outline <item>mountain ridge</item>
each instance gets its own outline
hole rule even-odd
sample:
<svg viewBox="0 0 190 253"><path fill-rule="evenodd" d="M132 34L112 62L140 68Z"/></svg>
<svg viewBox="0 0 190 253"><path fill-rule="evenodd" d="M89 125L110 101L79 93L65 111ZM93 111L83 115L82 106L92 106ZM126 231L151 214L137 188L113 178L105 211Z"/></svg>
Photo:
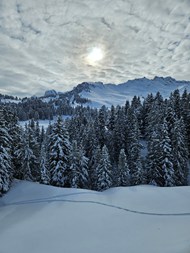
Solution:
<svg viewBox="0 0 190 253"><path fill-rule="evenodd" d="M186 88L190 93L190 81L176 80L171 77L161 77L155 76L152 80L145 77L128 81L123 83L118 84L118 85L110 83L105 84L101 82L83 82L74 87L71 91L68 91L61 94L57 94L57 98L66 98L69 103L74 106L81 104L99 108L103 105L109 107L112 105L123 105L127 100L131 101L134 96L138 96L142 98L146 97L150 93L155 94L158 92L160 92L164 98L169 97L170 93L176 89L179 89L182 93Z"/></svg>

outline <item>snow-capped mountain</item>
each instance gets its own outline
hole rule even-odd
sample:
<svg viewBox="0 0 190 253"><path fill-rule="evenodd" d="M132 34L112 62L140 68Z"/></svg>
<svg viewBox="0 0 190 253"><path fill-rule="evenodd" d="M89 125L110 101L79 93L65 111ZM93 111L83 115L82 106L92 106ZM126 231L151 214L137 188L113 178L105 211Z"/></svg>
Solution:
<svg viewBox="0 0 190 253"><path fill-rule="evenodd" d="M57 94L58 93L54 90L48 90L46 91L44 96L47 97L55 97Z"/></svg>
<svg viewBox="0 0 190 253"><path fill-rule="evenodd" d="M60 94L57 93L56 98L64 98L68 101L73 105L83 104L98 108L104 105L109 107L112 105L123 105L127 100L131 101L134 96L139 96L142 98L146 97L150 93L155 94L159 91L164 98L168 97L173 90L179 89L181 93L186 89L190 92L190 81L177 81L170 77L162 78L164 77L155 77L154 79L150 79L144 78L132 80L117 85L113 84L104 84L101 82L84 82L80 84L75 87L71 91ZM51 93L52 92L48 92L48 97L51 97ZM52 96L55 97L55 92ZM46 97L47 92L46 91L45 96Z"/></svg>

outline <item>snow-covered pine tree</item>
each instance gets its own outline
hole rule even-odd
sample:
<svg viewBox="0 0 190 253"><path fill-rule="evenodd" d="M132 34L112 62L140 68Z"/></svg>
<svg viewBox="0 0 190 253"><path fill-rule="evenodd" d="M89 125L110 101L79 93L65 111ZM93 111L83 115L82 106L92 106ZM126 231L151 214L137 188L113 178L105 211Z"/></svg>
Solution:
<svg viewBox="0 0 190 253"><path fill-rule="evenodd" d="M72 146L70 162L71 162L70 168L69 179L71 188L78 188L79 186L79 176L78 163L77 159L78 161L78 149L77 142L75 141L73 141Z"/></svg>
<svg viewBox="0 0 190 253"><path fill-rule="evenodd" d="M94 190L97 190L97 172L98 172L97 168L98 168L101 157L101 150L99 145L95 146L97 147L94 146L92 153L92 155L89 162L90 172L90 188Z"/></svg>
<svg viewBox="0 0 190 253"><path fill-rule="evenodd" d="M147 163L148 173L148 178L150 183L155 185L162 186L174 186L175 184L175 175L173 165L173 159L174 161L172 150L171 141L169 137L168 130L168 124L165 118L163 122L164 123L157 124L154 128L151 139L149 140L148 151Z"/></svg>
<svg viewBox="0 0 190 253"><path fill-rule="evenodd" d="M51 134L49 140L49 147L48 147L50 154L49 152L49 157L50 179L50 184L57 186L64 187L70 186L69 185L69 175L70 157L71 145L69 140L69 136L66 128L64 125L61 117L58 117L57 121L53 126L51 132Z"/></svg>
<svg viewBox="0 0 190 253"><path fill-rule="evenodd" d="M43 142L41 146L40 159L40 183L48 185L50 182L49 171L47 157L46 150L47 152L45 145L45 141L44 144Z"/></svg>
<svg viewBox="0 0 190 253"><path fill-rule="evenodd" d="M145 138L149 136L148 132L148 128L150 123L150 119L149 114L152 108L152 103L153 105L154 99L152 92L150 95L149 93L145 99L144 99L141 112L142 116L141 114L142 121L141 128L141 132L142 136L146 137Z"/></svg>
<svg viewBox="0 0 190 253"><path fill-rule="evenodd" d="M9 112L8 111L6 107L0 106L0 120L1 118L0 125L0 173L0 193L2 193L8 191L13 178L13 173L12 154L13 154L12 149L12 139L10 134L10 130L11 118L8 122L7 116Z"/></svg>
<svg viewBox="0 0 190 253"><path fill-rule="evenodd" d="M161 127L161 135L160 144L161 156L160 158L161 164L163 171L164 181L164 185L162 186L175 186L175 176L173 164L173 160L174 160L172 152L171 140L170 140L168 132L168 124L166 120L165 119Z"/></svg>
<svg viewBox="0 0 190 253"><path fill-rule="evenodd" d="M13 160L12 158L13 163L14 173L14 177L18 179L23 179L22 162L24 161L22 160L18 157L19 151L22 147L22 144L23 140L22 140L24 133L23 134L24 130L21 126L15 126L14 133L13 138L12 136L13 142L13 144L14 148L12 152L13 152Z"/></svg>
<svg viewBox="0 0 190 253"><path fill-rule="evenodd" d="M124 149L121 149L119 157L118 168L118 186L129 186L130 184L130 176L129 167L127 161L126 155Z"/></svg>
<svg viewBox="0 0 190 253"><path fill-rule="evenodd" d="M101 148L105 145L106 141L106 107L104 106L102 106L99 111L98 116L97 129L97 133L96 133L98 137L99 141L99 144Z"/></svg>
<svg viewBox="0 0 190 253"><path fill-rule="evenodd" d="M180 95L180 93L178 89L175 90L175 91L171 93L170 97L170 101L173 105L173 108L176 115L178 119L181 117L182 109Z"/></svg>
<svg viewBox="0 0 190 253"><path fill-rule="evenodd" d="M35 181L40 181L40 168L39 170L40 164L40 138L39 133L38 124L32 119L29 123L26 129L28 137L29 144L29 148L32 150L34 156L32 161L31 162L31 172L33 177Z"/></svg>
<svg viewBox="0 0 190 253"><path fill-rule="evenodd" d="M146 130L146 134L147 139L151 138L152 134L154 130L154 127L162 120L164 113L163 99L160 93L158 92L154 98L153 102L151 104L149 112L146 118L146 124L147 122Z"/></svg>
<svg viewBox="0 0 190 253"><path fill-rule="evenodd" d="M72 146L71 159L71 166L70 168L71 172L70 176L71 175L70 181L71 183L71 187L76 188L81 188L85 189L89 188L89 182L88 163L88 158L85 156L84 151L82 145L80 145L78 146L76 141L74 141Z"/></svg>
<svg viewBox="0 0 190 253"><path fill-rule="evenodd" d="M80 144L78 148L78 154L79 170L79 187L84 189L88 189L89 187L89 179L88 164L89 160L85 155L84 149L83 148L81 144Z"/></svg>
<svg viewBox="0 0 190 253"><path fill-rule="evenodd" d="M25 127L25 131L22 132L21 138L21 142L19 147L16 151L15 154L19 161L21 161L21 167L19 171L19 175L20 179L22 179L30 181L34 181L34 179L31 171L32 169L32 164L33 162L36 158L31 149L29 145L29 138L27 129Z"/></svg>
<svg viewBox="0 0 190 253"><path fill-rule="evenodd" d="M112 139L111 137L109 141L112 140L112 148L113 152L111 155L111 159L112 163L118 163L119 156L120 150L120 149L125 147L125 139L126 127L125 129L126 118L124 110L119 106L117 106L116 111L115 117L115 121L114 128L112 132Z"/></svg>
<svg viewBox="0 0 190 253"><path fill-rule="evenodd" d="M71 164L70 171L71 169L70 177L70 181L71 187L75 188L79 188L88 189L89 187L89 182L88 163L89 159L85 156L83 148L81 144L78 146L76 141L74 141L72 146L71 159Z"/></svg>
<svg viewBox="0 0 190 253"><path fill-rule="evenodd" d="M98 191L102 191L107 189L111 187L112 187L113 183L112 173L112 169L108 152L106 145L104 145L102 149L101 156L99 163L97 167L97 189Z"/></svg>
<svg viewBox="0 0 190 253"><path fill-rule="evenodd" d="M3 193L7 192L9 189L12 181L13 175L12 165L11 146L12 140L9 134L9 130L7 126L8 125L6 120L5 117L5 110L1 105L0 110L0 155L0 195Z"/></svg>
<svg viewBox="0 0 190 253"><path fill-rule="evenodd" d="M12 169L14 177L19 178L19 173L21 166L21 161L17 158L16 153L16 152L20 147L21 141L21 137L22 129L19 125L18 123L18 119L15 113L13 112L8 108L6 108L5 113L6 127L7 125L8 132L11 138L10 149L11 154L12 158Z"/></svg>
<svg viewBox="0 0 190 253"><path fill-rule="evenodd" d="M160 155L160 134L157 128L159 127L157 126L155 126L153 131L151 137L149 137L148 146L148 152L146 160L147 174L148 183L154 185L163 186L163 171L160 167L160 159L159 161Z"/></svg>
<svg viewBox="0 0 190 253"><path fill-rule="evenodd" d="M181 106L182 110L181 113L184 123L185 127L186 137L188 139L186 139L188 150L188 154L190 157L190 94L189 92L188 94L186 89L182 95L181 102Z"/></svg>
<svg viewBox="0 0 190 253"><path fill-rule="evenodd" d="M140 133L138 124L138 120L136 116L136 115L131 108L129 108L128 113L128 143L127 144L128 161L130 171L131 181L131 185L136 185L140 184L145 180L141 177L144 175L142 171L143 170L142 166L141 155L141 146L139 140L140 142Z"/></svg>
<svg viewBox="0 0 190 253"><path fill-rule="evenodd" d="M175 121L173 126L172 145L174 161L173 163L174 165L174 170L176 178L175 186L176 185L187 185L188 177L188 149L186 139L186 135L185 126L183 121L182 118Z"/></svg>

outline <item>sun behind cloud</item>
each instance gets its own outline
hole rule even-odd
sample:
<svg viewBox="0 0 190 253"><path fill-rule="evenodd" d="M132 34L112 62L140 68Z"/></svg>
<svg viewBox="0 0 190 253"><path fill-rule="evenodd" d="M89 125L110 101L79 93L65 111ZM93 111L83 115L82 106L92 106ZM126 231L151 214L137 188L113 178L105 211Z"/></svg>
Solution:
<svg viewBox="0 0 190 253"><path fill-rule="evenodd" d="M104 58L104 54L103 50L99 47L94 47L90 49L88 54L86 58L87 62L91 65L95 65Z"/></svg>

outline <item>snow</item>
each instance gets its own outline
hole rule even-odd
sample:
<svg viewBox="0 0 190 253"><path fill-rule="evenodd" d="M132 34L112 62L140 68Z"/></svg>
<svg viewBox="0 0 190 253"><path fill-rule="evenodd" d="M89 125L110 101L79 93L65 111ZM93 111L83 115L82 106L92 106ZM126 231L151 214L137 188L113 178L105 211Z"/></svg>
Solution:
<svg viewBox="0 0 190 253"><path fill-rule="evenodd" d="M128 82L117 85L112 84L92 83L88 83L91 84L90 88L90 92L84 90L80 93L80 97L89 99L92 102L85 104L95 108L99 108L103 105L108 107L119 105L124 105L127 100L131 101L135 95L144 98L151 93L154 95L159 91L162 95L165 98L169 97L170 93L178 88L181 94L182 94L185 89L190 92L190 82L184 81L177 81L170 77L163 78L161 77L155 77L154 79L150 80L146 78L137 79L133 80L129 80Z"/></svg>
<svg viewBox="0 0 190 253"><path fill-rule="evenodd" d="M0 99L0 102L5 104L8 103L15 103L16 104L21 103L21 100L9 99Z"/></svg>
<svg viewBox="0 0 190 253"><path fill-rule="evenodd" d="M63 253L98 253L113 253L117 252L122 253L138 253L142 252L151 253L186 253L190 252L190 235L189 231L190 223L190 187L180 187L160 188L152 186L141 186L112 188L103 192L98 192L87 190L59 188L42 185L36 183L21 181L15 181L14 185L8 193L0 199L0 252L3 253L39 253Z"/></svg>
<svg viewBox="0 0 190 253"><path fill-rule="evenodd" d="M38 120L40 128L41 127L43 126L45 130L46 128L47 130L47 128L51 122L52 125L55 121L53 120ZM29 120L25 121L19 121L19 124L23 127L30 122L29 121Z"/></svg>
<svg viewBox="0 0 190 253"><path fill-rule="evenodd" d="M39 124L40 128L41 127L43 126L45 130L48 128L49 124L54 124L56 122L57 118L57 116L55 116L54 115L53 120L38 120ZM19 121L20 126L24 127L25 125L29 123L30 120L25 120L27 121ZM70 115L62 115L62 117L63 121L71 117Z"/></svg>

